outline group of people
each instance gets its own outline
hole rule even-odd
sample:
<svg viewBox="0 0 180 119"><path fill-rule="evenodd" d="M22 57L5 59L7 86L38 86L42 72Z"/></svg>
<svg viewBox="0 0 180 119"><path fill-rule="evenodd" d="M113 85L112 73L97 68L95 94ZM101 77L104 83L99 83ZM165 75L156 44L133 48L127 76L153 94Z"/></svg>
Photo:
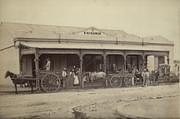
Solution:
<svg viewBox="0 0 180 119"><path fill-rule="evenodd" d="M75 66L72 67L67 69L68 68L64 68L61 73L62 79L62 83L63 87L65 87L73 85L79 85L80 83L79 77L80 75L80 68L79 68ZM140 71L135 67L131 68L132 70L129 72L133 74L132 81L132 85L135 85L135 79L138 80L142 79L142 82L143 86L147 86L148 84L149 81L150 83L150 73L147 68L145 68L141 71ZM49 58L47 58L46 65L45 64L45 69L46 71L50 71L51 63L51 62ZM158 77L158 73L156 70L154 74L154 78L156 81ZM114 64L113 66L113 70L115 70L116 69ZM119 72L121 71L119 70L118 70Z"/></svg>
<svg viewBox="0 0 180 119"><path fill-rule="evenodd" d="M74 66L70 68L68 68L68 69L64 67L61 73L62 80L62 84L64 88L69 86L70 88L73 84L75 86L80 84L79 76L80 70L81 69L75 66ZM44 67L46 71L50 71L51 69L51 63L50 58L47 58L46 63Z"/></svg>
<svg viewBox="0 0 180 119"><path fill-rule="evenodd" d="M65 68L63 69L61 73L62 79L62 84L65 89L65 87L78 86L80 83L79 77L80 75L80 69L78 67L74 66L72 66L74 67L69 69Z"/></svg>
<svg viewBox="0 0 180 119"><path fill-rule="evenodd" d="M138 70L136 66L132 66L129 64L127 64L127 71L128 73L132 73L133 75L131 82L133 86L134 84L135 86L135 79L136 81L139 80L139 82L142 78L142 84L143 86L147 86L148 84L149 81L150 83L150 73L148 69L146 68ZM112 69L111 69L113 73L119 73L123 71L120 67L119 70L116 65L117 64L112 64ZM156 76L155 78L157 78Z"/></svg>
<svg viewBox="0 0 180 119"><path fill-rule="evenodd" d="M132 71L132 73L134 77L132 79L132 85L135 85L135 79L136 77L136 81L142 79L142 84L143 86L147 86L148 84L154 82L152 81L157 81L158 79L159 74L158 70L153 71L151 72L146 68L145 68L141 71L140 71L136 68L135 67ZM152 75L154 77L151 77ZM151 76L150 75L151 73Z"/></svg>

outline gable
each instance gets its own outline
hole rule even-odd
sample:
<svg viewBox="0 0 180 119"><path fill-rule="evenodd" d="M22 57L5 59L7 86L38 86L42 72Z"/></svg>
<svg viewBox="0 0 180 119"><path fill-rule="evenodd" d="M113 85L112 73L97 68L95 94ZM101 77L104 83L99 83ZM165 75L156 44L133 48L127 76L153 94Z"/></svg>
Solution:
<svg viewBox="0 0 180 119"><path fill-rule="evenodd" d="M98 29L94 27L88 27L90 28L84 29L82 30L77 32L73 32L73 35L77 35L90 36L110 36L110 34L108 34L99 29Z"/></svg>

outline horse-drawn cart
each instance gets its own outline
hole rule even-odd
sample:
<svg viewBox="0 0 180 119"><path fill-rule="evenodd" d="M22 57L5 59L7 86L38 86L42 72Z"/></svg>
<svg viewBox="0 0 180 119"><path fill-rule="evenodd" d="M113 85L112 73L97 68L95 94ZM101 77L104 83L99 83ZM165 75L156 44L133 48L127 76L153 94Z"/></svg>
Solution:
<svg viewBox="0 0 180 119"><path fill-rule="evenodd" d="M119 87L126 86L124 87L131 86L132 85L132 81L133 77L134 77L132 73L126 72L119 72L121 73L113 74L109 74L109 83L111 87Z"/></svg>
<svg viewBox="0 0 180 119"><path fill-rule="evenodd" d="M170 77L170 65L166 64L160 64L159 67L158 71L159 70L158 82L161 82L168 81Z"/></svg>
<svg viewBox="0 0 180 119"><path fill-rule="evenodd" d="M79 88L80 86L81 80L81 76L80 74L76 74L72 72L68 72L68 74L67 76L63 78L62 76L62 72L55 72L51 71L39 70L39 75L33 76L28 76L21 74L15 74L9 71L6 72L5 77L5 78L10 77L14 85L17 94L17 85L28 85L26 86L31 87L31 91L33 92L33 90L36 86L36 90L38 90L44 92L56 92L64 88ZM75 80L76 77L78 81L78 84L74 84Z"/></svg>
<svg viewBox="0 0 180 119"><path fill-rule="evenodd" d="M173 82L178 82L179 80L178 81L178 76L176 75L174 74L176 73L170 72L170 65L166 64L160 64L159 66L158 73L159 71L158 79L158 83L161 83L170 82L168 83Z"/></svg>
<svg viewBox="0 0 180 119"><path fill-rule="evenodd" d="M59 73L57 72L58 73L50 72L44 72L46 71L42 72L41 70L40 75L39 77L28 76L17 74L15 74L9 71L7 71L5 75L5 78L10 77L15 87L15 91L17 94L17 87L18 83L20 85L25 85L29 87L31 87L31 92L33 92L34 87L38 87L36 86L38 85L41 91L46 92L53 92L57 91L62 88L62 79Z"/></svg>

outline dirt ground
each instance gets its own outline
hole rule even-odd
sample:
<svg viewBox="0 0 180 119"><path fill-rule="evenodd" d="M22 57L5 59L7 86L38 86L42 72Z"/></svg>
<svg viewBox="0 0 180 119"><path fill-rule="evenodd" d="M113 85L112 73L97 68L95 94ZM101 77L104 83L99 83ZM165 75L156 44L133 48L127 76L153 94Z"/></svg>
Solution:
<svg viewBox="0 0 180 119"><path fill-rule="evenodd" d="M114 118L180 118L180 94L179 85L177 82L176 84L155 86L143 87L119 88L114 88L92 89L76 89L63 91L55 93L37 93L33 94L22 92L17 95L13 93L4 92L0 92L0 118L24 118L28 119L33 118L39 119L40 118L76 118L93 118L107 118L105 119ZM75 113L72 113L74 109Z"/></svg>

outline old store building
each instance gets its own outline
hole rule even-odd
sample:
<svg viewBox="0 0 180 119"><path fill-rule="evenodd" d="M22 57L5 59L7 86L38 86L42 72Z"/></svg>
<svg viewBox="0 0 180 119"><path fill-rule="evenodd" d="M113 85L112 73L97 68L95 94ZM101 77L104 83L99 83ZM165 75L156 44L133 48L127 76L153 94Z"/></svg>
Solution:
<svg viewBox="0 0 180 119"><path fill-rule="evenodd" d="M116 70L131 70L133 66L140 70L144 67L147 67L151 70L157 69L159 64L166 63L173 64L174 50L174 43L160 36L150 37L140 37L135 35L129 34L123 31L119 30L113 30L101 29L93 27L86 28L76 27L56 26L40 25L28 24L6 23L1 23L0 29L1 33L0 36L1 48L3 48L10 45L11 47L0 52L1 62L1 80L4 80L3 76L5 71L9 70L26 75L30 76L37 73L40 70L44 70L44 66L47 58L50 58L51 62L51 66L50 71L55 72L62 71L63 68L70 68L75 66L80 68L80 72L95 71L104 71L110 73Z"/></svg>

